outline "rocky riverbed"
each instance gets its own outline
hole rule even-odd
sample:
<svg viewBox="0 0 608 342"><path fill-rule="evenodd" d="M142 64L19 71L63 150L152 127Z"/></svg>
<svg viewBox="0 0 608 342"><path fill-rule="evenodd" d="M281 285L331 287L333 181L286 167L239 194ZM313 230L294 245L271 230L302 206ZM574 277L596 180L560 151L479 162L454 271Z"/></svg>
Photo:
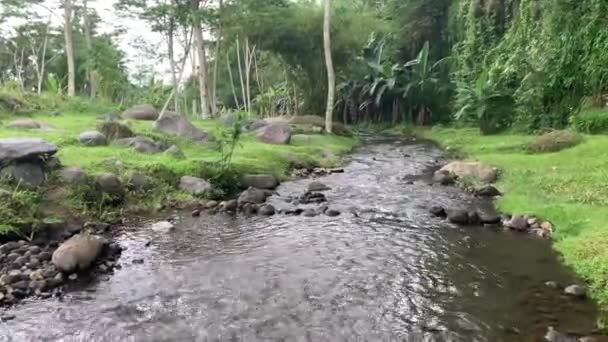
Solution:
<svg viewBox="0 0 608 342"><path fill-rule="evenodd" d="M433 171L445 163L440 150L430 144L388 140L373 141L353 154L351 163L341 172L319 171L316 179L305 178L282 184L274 190L253 187L275 188L272 180L255 177L255 183L236 200L221 203L210 201L192 211L171 213L162 218L168 221L122 227L115 241L125 248L115 268L105 276L95 277L104 257L97 261L89 273L78 273L78 280L68 284L60 297L28 299L2 312L10 320L0 324L0 341L80 340L154 340L158 341L241 340L299 340L303 338L318 341L350 340L513 341L580 341L605 340L595 328L597 309L586 297L583 284L558 262L547 240L509 230L501 231L479 224L455 224L429 212L429 208L479 210L491 205L487 198L471 195L454 186L443 186L433 181ZM33 245L18 242L17 250L25 256ZM40 246L40 253L53 254L55 246Z"/></svg>

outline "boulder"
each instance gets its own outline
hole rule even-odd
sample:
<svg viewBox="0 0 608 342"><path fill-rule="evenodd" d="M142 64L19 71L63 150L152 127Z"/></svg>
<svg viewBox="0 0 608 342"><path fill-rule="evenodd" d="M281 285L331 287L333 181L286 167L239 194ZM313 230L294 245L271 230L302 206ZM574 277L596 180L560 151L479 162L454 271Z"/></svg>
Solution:
<svg viewBox="0 0 608 342"><path fill-rule="evenodd" d="M158 119L160 113L151 105L146 104L142 105L138 105L131 108L125 111L122 115L123 119L154 121Z"/></svg>
<svg viewBox="0 0 608 342"><path fill-rule="evenodd" d="M154 126L155 129L161 132L182 137L193 141L202 142L208 142L212 140L208 132L198 128L195 126L184 116L174 112L167 112L161 117L155 121Z"/></svg>
<svg viewBox="0 0 608 342"><path fill-rule="evenodd" d="M233 199L234 200L229 200L221 203L220 205L220 209L224 211L231 212L236 212L238 208L238 201Z"/></svg>
<svg viewBox="0 0 608 342"><path fill-rule="evenodd" d="M519 231L525 231L529 229L528 221L525 217L519 216L513 216L505 225L510 228Z"/></svg>
<svg viewBox="0 0 608 342"><path fill-rule="evenodd" d="M117 175L109 173L101 173L96 178L96 184L99 188L99 190L105 193L116 196L121 196L124 194L124 190L123 185L121 181Z"/></svg>
<svg viewBox="0 0 608 342"><path fill-rule="evenodd" d="M168 149L164 151L164 153L173 157L177 159L185 159L186 157L182 151L178 146L174 145L173 145L168 148Z"/></svg>
<svg viewBox="0 0 608 342"><path fill-rule="evenodd" d="M114 121L106 121L98 125L99 130L107 139L112 140L128 138L134 137L135 135L131 129L127 126L121 123Z"/></svg>
<svg viewBox="0 0 608 342"><path fill-rule="evenodd" d="M444 208L440 206L434 206L430 208L429 211L433 216L442 218L446 218L447 216L447 214Z"/></svg>
<svg viewBox="0 0 608 342"><path fill-rule="evenodd" d="M456 178L454 175L447 171L444 170L440 170L436 172L435 173L433 177L433 182L446 186L452 185L456 183Z"/></svg>
<svg viewBox="0 0 608 342"><path fill-rule="evenodd" d="M6 125L10 128L17 129L38 129L42 128L42 125L38 122L34 120L30 119L19 119L11 122Z"/></svg>
<svg viewBox="0 0 608 342"><path fill-rule="evenodd" d="M261 141L270 144L289 144L291 140L292 131L289 125L282 123L271 123L257 130L256 133L257 138Z"/></svg>
<svg viewBox="0 0 608 342"><path fill-rule="evenodd" d="M496 168L488 166L478 162L468 162L456 161L448 164L439 170L458 177L459 178L477 178L483 182L490 183L495 182L498 178L498 171Z"/></svg>
<svg viewBox="0 0 608 342"><path fill-rule="evenodd" d="M87 180L87 175L84 170L78 167L69 167L62 169L59 173L59 177L62 182L67 184L74 185L82 185L86 184Z"/></svg>
<svg viewBox="0 0 608 342"><path fill-rule="evenodd" d="M269 204L264 204L266 205L262 205L259 209L259 214L265 216L270 216L275 215L276 211L275 207Z"/></svg>
<svg viewBox="0 0 608 342"><path fill-rule="evenodd" d="M567 295L575 297L582 298L586 296L586 288L582 286L578 285L572 285L570 286L569 286L564 289L564 293Z"/></svg>
<svg viewBox="0 0 608 342"><path fill-rule="evenodd" d="M184 191L189 193L193 195L204 195L209 193L214 190L214 186L206 180L194 177L188 176L183 176L180 180L179 188Z"/></svg>
<svg viewBox="0 0 608 342"><path fill-rule="evenodd" d="M132 190L140 192L148 190L152 188L152 178L149 177L141 173L135 172L130 174L127 181L127 187Z"/></svg>
<svg viewBox="0 0 608 342"><path fill-rule="evenodd" d="M322 183L317 181L312 181L308 186L308 191L311 192L319 192L331 190L332 189L328 186Z"/></svg>
<svg viewBox="0 0 608 342"><path fill-rule="evenodd" d="M141 153L152 154L160 153L164 151L164 147L162 144L158 143L151 139L146 137L140 136L135 137L115 140L116 144L128 146Z"/></svg>
<svg viewBox="0 0 608 342"><path fill-rule="evenodd" d="M107 140L105 136L100 132L96 131L88 131L81 133L79 136L79 142L85 145L90 146L100 146L107 145Z"/></svg>
<svg viewBox="0 0 608 342"><path fill-rule="evenodd" d="M467 210L457 209L449 209L451 210L446 210L447 218L450 222L456 224L465 225L469 223L469 213Z"/></svg>
<svg viewBox="0 0 608 342"><path fill-rule="evenodd" d="M250 188L241 193L238 199L238 205L241 206L246 203L259 204L264 203L268 197L266 192L260 189L250 187Z"/></svg>
<svg viewBox="0 0 608 342"><path fill-rule="evenodd" d="M7 139L0 139L0 167L5 166L14 161L29 160L34 160L38 161L43 160L55 154L58 150L56 146L38 138L9 138Z"/></svg>
<svg viewBox="0 0 608 342"><path fill-rule="evenodd" d="M98 257L107 241L99 236L80 234L74 236L60 245L58 249L52 254L52 263L61 271L68 273L80 270L87 270Z"/></svg>
<svg viewBox="0 0 608 342"><path fill-rule="evenodd" d="M485 209L480 209L477 211L477 215L479 219L480 223L493 225L494 224L499 224L501 221L501 216L497 213L495 209L491 208L483 208Z"/></svg>
<svg viewBox="0 0 608 342"><path fill-rule="evenodd" d="M43 184L45 180L45 175L41 164L37 163L25 162L20 162L9 166L5 168L1 171L2 178L7 178L17 183L26 188L31 189L35 188Z"/></svg>
<svg viewBox="0 0 608 342"><path fill-rule="evenodd" d="M336 217L341 215L341 212L335 209L329 209L325 210L324 214L329 217Z"/></svg>
<svg viewBox="0 0 608 342"><path fill-rule="evenodd" d="M502 196L502 193L495 187L491 185L488 185L476 190L475 194L480 197L493 197Z"/></svg>
<svg viewBox="0 0 608 342"><path fill-rule="evenodd" d="M241 184L245 189L252 187L260 189L274 189L278 187L279 183L278 179L274 175L268 174L249 174L243 176L241 180Z"/></svg>
<svg viewBox="0 0 608 342"><path fill-rule="evenodd" d="M267 121L263 120L257 120L250 123L246 126L247 130L252 131L256 131L270 124Z"/></svg>

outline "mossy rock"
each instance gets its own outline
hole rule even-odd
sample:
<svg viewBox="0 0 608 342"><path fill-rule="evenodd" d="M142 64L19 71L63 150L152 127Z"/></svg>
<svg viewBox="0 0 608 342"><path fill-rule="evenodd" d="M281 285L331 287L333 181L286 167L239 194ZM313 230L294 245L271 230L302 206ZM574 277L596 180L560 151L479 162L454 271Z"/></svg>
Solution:
<svg viewBox="0 0 608 342"><path fill-rule="evenodd" d="M110 140L114 140L134 137L135 135L131 129L127 126L121 123L114 121L107 121L99 124L98 129L106 138Z"/></svg>
<svg viewBox="0 0 608 342"><path fill-rule="evenodd" d="M529 152L534 153L540 153L555 152L576 146L583 141L583 137L575 132L563 130L559 130L555 131L549 132L540 136L531 143L528 148Z"/></svg>

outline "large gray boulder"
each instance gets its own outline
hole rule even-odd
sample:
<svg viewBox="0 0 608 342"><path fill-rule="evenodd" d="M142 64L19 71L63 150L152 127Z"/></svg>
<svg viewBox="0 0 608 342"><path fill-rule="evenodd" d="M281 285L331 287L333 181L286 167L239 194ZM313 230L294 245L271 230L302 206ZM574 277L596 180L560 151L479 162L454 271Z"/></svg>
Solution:
<svg viewBox="0 0 608 342"><path fill-rule="evenodd" d="M86 172L82 169L78 167L66 167L59 172L59 177L61 181L67 184L74 185L82 185L86 184L87 180L87 176Z"/></svg>
<svg viewBox="0 0 608 342"><path fill-rule="evenodd" d="M134 137L135 135L131 129L126 125L116 121L105 121L98 125L99 130L107 139L112 140L128 138Z"/></svg>
<svg viewBox="0 0 608 342"><path fill-rule="evenodd" d="M260 204L265 202L268 196L267 192L263 190L251 187L240 194L238 201L238 206L242 206L247 203L254 204Z"/></svg>
<svg viewBox="0 0 608 342"><path fill-rule="evenodd" d="M188 176L183 176L180 180L179 188L184 191L194 195L204 195L209 193L214 190L214 186L206 180L194 177Z"/></svg>
<svg viewBox="0 0 608 342"><path fill-rule="evenodd" d="M80 134L78 140L79 138L79 142L87 146L102 146L107 145L108 142L106 137L100 132L96 131L87 131Z"/></svg>
<svg viewBox="0 0 608 342"><path fill-rule="evenodd" d="M10 128L17 129L38 129L42 128L42 125L38 122L34 120L30 119L18 119L11 122L6 125Z"/></svg>
<svg viewBox="0 0 608 342"><path fill-rule="evenodd" d="M124 188L122 183L120 179L117 175L110 173L101 173L96 178L96 184L101 191L110 195L116 196L120 196L124 195Z"/></svg>
<svg viewBox="0 0 608 342"><path fill-rule="evenodd" d="M29 189L33 189L43 184L45 180L45 175L41 163L23 162L19 162L2 169L1 174L3 178L8 178L21 186Z"/></svg>
<svg viewBox="0 0 608 342"><path fill-rule="evenodd" d="M151 105L145 104L141 105L135 106L125 111L122 115L123 118L133 120L139 120L154 121L158 119L160 113Z"/></svg>
<svg viewBox="0 0 608 342"><path fill-rule="evenodd" d="M40 161L55 154L58 150L56 146L38 138L10 138L6 139L0 139L0 167L5 166L14 161L28 160L35 161Z"/></svg>
<svg viewBox="0 0 608 342"><path fill-rule="evenodd" d="M273 189L277 188L279 184L279 180L273 175L269 174L249 174L243 176L241 180L241 185L245 188L249 188L251 187L261 189Z"/></svg>
<svg viewBox="0 0 608 342"><path fill-rule="evenodd" d="M107 241L99 236L80 234L74 236L60 245L58 249L52 254L52 263L56 266L58 270L69 273L88 269L98 257Z"/></svg>
<svg viewBox="0 0 608 342"><path fill-rule="evenodd" d="M203 142L207 142L211 140L211 137L208 132L198 128L191 123L186 117L174 112L165 112L162 117L155 121L154 126L155 129L161 132L182 137L194 141Z"/></svg>
<svg viewBox="0 0 608 342"><path fill-rule="evenodd" d="M257 138L261 141L270 144L289 144L291 140L292 132L290 126L284 123L271 123L257 130L256 133Z"/></svg>
<svg viewBox="0 0 608 342"><path fill-rule="evenodd" d="M132 190L137 191L146 191L152 188L153 184L152 178L149 177L141 173L134 172L129 175L127 182L127 186Z"/></svg>
<svg viewBox="0 0 608 342"><path fill-rule="evenodd" d="M165 148L164 148L163 144L155 142L155 141L149 138L141 136L131 138L127 138L115 140L115 143L118 144L127 146L131 147L137 151L141 153L154 154L163 152Z"/></svg>
<svg viewBox="0 0 608 342"><path fill-rule="evenodd" d="M495 182L498 178L498 171L496 168L485 165L479 162L468 162L456 161L448 164L439 170L438 172L448 173L456 176L461 179L466 178L475 178L487 183Z"/></svg>

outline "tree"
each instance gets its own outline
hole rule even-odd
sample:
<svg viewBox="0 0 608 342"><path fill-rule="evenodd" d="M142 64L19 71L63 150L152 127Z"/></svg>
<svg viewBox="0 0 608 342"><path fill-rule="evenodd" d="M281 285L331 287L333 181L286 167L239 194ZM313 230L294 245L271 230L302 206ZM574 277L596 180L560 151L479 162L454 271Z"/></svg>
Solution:
<svg viewBox="0 0 608 342"><path fill-rule="evenodd" d="M205 46L200 15L200 8L201 0L192 0L191 5L194 13L193 24L196 51L198 56L199 64L198 72L199 80L199 86L201 105L201 113L203 118L208 118L211 116L208 86L208 66Z"/></svg>
<svg viewBox="0 0 608 342"><path fill-rule="evenodd" d="M92 53L92 30L91 23L88 11L88 0L83 0L83 18L84 34L87 51L88 59ZM97 72L91 67L91 63L86 63L86 69L87 79L89 83L90 97L95 98L97 94Z"/></svg>
<svg viewBox="0 0 608 342"><path fill-rule="evenodd" d="M332 56L331 47L331 37L330 33L331 27L331 0L325 0L324 9L324 22L323 27L324 47L324 51L327 70L328 87L327 104L325 119L326 121L325 128L328 133L332 133L333 113L335 97L335 73Z"/></svg>
<svg viewBox="0 0 608 342"><path fill-rule="evenodd" d="M76 72L74 50L72 19L73 13L72 0L63 0L64 14L64 29L65 49L67 61L68 69L68 96L73 97L76 93L76 86L75 84Z"/></svg>

